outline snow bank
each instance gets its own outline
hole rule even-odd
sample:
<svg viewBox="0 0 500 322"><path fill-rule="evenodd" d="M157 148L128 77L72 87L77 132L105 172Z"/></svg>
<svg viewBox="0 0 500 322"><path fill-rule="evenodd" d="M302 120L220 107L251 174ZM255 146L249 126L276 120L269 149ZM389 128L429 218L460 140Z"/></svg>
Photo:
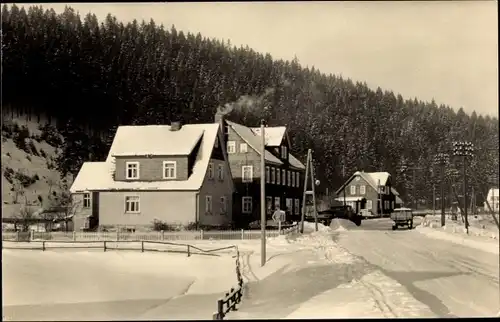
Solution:
<svg viewBox="0 0 500 322"><path fill-rule="evenodd" d="M348 284L344 284L338 287L322 293L312 298L303 304L296 310L286 317L290 319L312 319L345 318L381 318L404 317L436 317L427 306L416 300L406 289L406 288L394 280L389 278L380 272L376 272L363 276L360 281L355 280Z"/></svg>
<svg viewBox="0 0 500 322"><path fill-rule="evenodd" d="M304 233L308 233L315 232L315 223L313 222L304 222ZM318 231L322 232L326 232L331 231L330 227L328 227L322 224L323 223L318 223Z"/></svg>
<svg viewBox="0 0 500 322"><path fill-rule="evenodd" d="M445 231L431 228L423 226L417 226L416 229L419 232L429 237L436 239L444 240L470 247L476 249L488 252L495 254L499 254L499 246L498 239L487 239L483 237L463 234L452 233Z"/></svg>
<svg viewBox="0 0 500 322"><path fill-rule="evenodd" d="M350 230L357 227L353 222L347 219L340 219L336 218L331 221L330 228L335 231L343 231Z"/></svg>

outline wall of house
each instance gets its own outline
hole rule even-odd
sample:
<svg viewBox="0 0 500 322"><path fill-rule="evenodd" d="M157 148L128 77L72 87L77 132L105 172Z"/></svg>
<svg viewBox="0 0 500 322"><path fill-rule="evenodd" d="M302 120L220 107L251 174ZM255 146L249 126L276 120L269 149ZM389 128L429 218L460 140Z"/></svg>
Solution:
<svg viewBox="0 0 500 322"><path fill-rule="evenodd" d="M99 222L100 227L107 226L134 228L138 230L145 229L152 226L155 219L171 224L187 225L196 221L196 191L135 191L131 192L117 191L108 191L106 192L100 192L99 203L99 211L100 215ZM140 213L125 213L125 199L126 195L139 196L140 202Z"/></svg>
<svg viewBox="0 0 500 322"><path fill-rule="evenodd" d="M199 193L198 204L199 224L207 226L220 226L229 224L232 220L232 202L233 194L231 180L231 174L228 165L225 161L216 159L211 159L214 171L213 178L209 178L208 170ZM224 171L223 180L219 180L217 171L219 165L224 165ZM207 200L206 196L211 196L212 202L212 212L207 212ZM226 213L221 213L222 204L221 203L221 197L226 197Z"/></svg>
<svg viewBox="0 0 500 322"><path fill-rule="evenodd" d="M72 195L72 200L74 207L74 214L72 222L73 222L73 230L78 231L83 230L84 225L87 218L93 214L93 209L95 209L91 204L90 208L84 208L83 203L84 193L76 193ZM90 203L93 204L94 202L94 198L92 198ZM92 192L90 196L92 197Z"/></svg>
<svg viewBox="0 0 500 322"><path fill-rule="evenodd" d="M126 178L126 162L139 162L140 172L138 181L151 181L174 180L188 180L188 156L153 156L151 157L115 157L115 181L132 181L127 179ZM163 179L163 161L176 161L176 171L177 179Z"/></svg>

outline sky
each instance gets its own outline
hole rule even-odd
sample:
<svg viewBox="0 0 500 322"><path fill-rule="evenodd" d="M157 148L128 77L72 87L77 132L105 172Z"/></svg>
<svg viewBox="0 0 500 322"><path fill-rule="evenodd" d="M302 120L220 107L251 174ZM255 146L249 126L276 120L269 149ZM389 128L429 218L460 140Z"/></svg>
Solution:
<svg viewBox="0 0 500 322"><path fill-rule="evenodd" d="M322 72L335 74L357 81L365 81L373 90L379 86L384 90L391 90L407 98L416 97L420 100L429 101L434 98L437 104L446 104L457 110L462 106L467 113L475 112L498 117L498 29L497 0L480 1L419 1L305 2L282 2L136 3L104 3L68 4L83 16L89 12L95 13L100 20L110 13L125 22L135 19L148 21L152 18L157 23L169 27L174 24L177 30L201 34L207 37L230 40L233 45L247 45L256 51L271 54L273 58L291 60L296 56L302 66L314 66ZM52 7L57 12L62 12L65 4L43 4L44 8Z"/></svg>

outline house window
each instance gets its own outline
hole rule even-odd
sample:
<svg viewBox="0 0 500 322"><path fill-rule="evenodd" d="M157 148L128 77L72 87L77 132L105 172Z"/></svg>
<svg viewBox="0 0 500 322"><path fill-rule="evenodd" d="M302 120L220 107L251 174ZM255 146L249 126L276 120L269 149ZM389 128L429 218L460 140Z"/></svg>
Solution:
<svg viewBox="0 0 500 322"><path fill-rule="evenodd" d="M272 214L273 212L273 206L272 208L273 198L271 196L267 196L266 199L266 204L267 214Z"/></svg>
<svg viewBox="0 0 500 322"><path fill-rule="evenodd" d="M300 173L298 172L296 172L296 180L295 178L296 183L296 187L299 187L300 185Z"/></svg>
<svg viewBox="0 0 500 322"><path fill-rule="evenodd" d="M227 144L227 152L228 154L232 154L236 152L236 145L235 141L228 141Z"/></svg>
<svg viewBox="0 0 500 322"><path fill-rule="evenodd" d="M300 213L300 201L297 197L294 201L295 201L294 213L297 215L301 214Z"/></svg>
<svg viewBox="0 0 500 322"><path fill-rule="evenodd" d="M219 139L217 135L214 145L214 147L217 148L219 147Z"/></svg>
<svg viewBox="0 0 500 322"><path fill-rule="evenodd" d="M287 158L287 147L285 146L281 146L281 156L284 160L285 159Z"/></svg>
<svg viewBox="0 0 500 322"><path fill-rule="evenodd" d="M91 206L91 197L90 193L84 193L83 196L83 208L90 208Z"/></svg>
<svg viewBox="0 0 500 322"><path fill-rule="evenodd" d="M282 169L282 185L286 185L286 170Z"/></svg>
<svg viewBox="0 0 500 322"><path fill-rule="evenodd" d="M371 210L372 210L373 207L372 200L367 200L366 207L366 209Z"/></svg>
<svg viewBox="0 0 500 322"><path fill-rule="evenodd" d="M253 166L243 166L242 169L242 182L252 182L253 180Z"/></svg>
<svg viewBox="0 0 500 322"><path fill-rule="evenodd" d="M247 153L248 147L247 149L247 144L245 143L241 143L240 146L240 153Z"/></svg>
<svg viewBox="0 0 500 322"><path fill-rule="evenodd" d="M246 197L242 197L242 212L246 214L252 213L252 197L248 197L248 196Z"/></svg>
<svg viewBox="0 0 500 322"><path fill-rule="evenodd" d="M286 198L286 208L287 208L286 210L290 213L294 212L293 211L293 198Z"/></svg>
<svg viewBox="0 0 500 322"><path fill-rule="evenodd" d="M225 196L221 196L223 197L220 197L221 209L221 214L226 214L227 212L227 201Z"/></svg>
<svg viewBox="0 0 500 322"><path fill-rule="evenodd" d="M166 179L175 179L176 177L176 161L164 161L163 164L163 178Z"/></svg>
<svg viewBox="0 0 500 322"><path fill-rule="evenodd" d="M274 199L274 203L275 209L280 208L280 197L275 197Z"/></svg>
<svg viewBox="0 0 500 322"><path fill-rule="evenodd" d="M384 194L385 192L385 186L379 186L379 194Z"/></svg>
<svg viewBox="0 0 500 322"><path fill-rule="evenodd" d="M211 214L212 212L212 196L210 195L206 195L205 198L205 211L207 214Z"/></svg>
<svg viewBox="0 0 500 322"><path fill-rule="evenodd" d="M360 176L356 176L355 179L355 181L359 181L360 180Z"/></svg>
<svg viewBox="0 0 500 322"><path fill-rule="evenodd" d="M280 184L281 182L281 175L280 177L281 172L280 169L276 169L276 184Z"/></svg>
<svg viewBox="0 0 500 322"><path fill-rule="evenodd" d="M361 185L360 188L360 194L363 195L366 193L366 187L365 185Z"/></svg>
<svg viewBox="0 0 500 322"><path fill-rule="evenodd" d="M266 166L266 183L270 183L270 167L268 166Z"/></svg>
<svg viewBox="0 0 500 322"><path fill-rule="evenodd" d="M271 183L274 184L276 183L275 173L275 169L273 166L271 169Z"/></svg>
<svg viewBox="0 0 500 322"><path fill-rule="evenodd" d="M292 181L291 178L292 173L289 171L287 171L287 184L288 186L292 186L291 181Z"/></svg>
<svg viewBox="0 0 500 322"><path fill-rule="evenodd" d="M291 172L291 186L293 187L297 186L295 184L295 172Z"/></svg>
<svg viewBox="0 0 500 322"><path fill-rule="evenodd" d="M351 195L355 195L356 193L356 186L350 186L350 193Z"/></svg>
<svg viewBox="0 0 500 322"><path fill-rule="evenodd" d="M219 164L218 167L217 175L218 179L222 181L223 179L224 181L224 166L223 164Z"/></svg>
<svg viewBox="0 0 500 322"><path fill-rule="evenodd" d="M214 165L211 161L208 166L208 177L209 179L213 179L214 177L214 168L213 170Z"/></svg>
<svg viewBox="0 0 500 322"><path fill-rule="evenodd" d="M128 213L139 213L140 211L140 200L139 196L126 196L125 199L125 212Z"/></svg>
<svg viewBox="0 0 500 322"><path fill-rule="evenodd" d="M139 179L139 162L126 162L126 179Z"/></svg>

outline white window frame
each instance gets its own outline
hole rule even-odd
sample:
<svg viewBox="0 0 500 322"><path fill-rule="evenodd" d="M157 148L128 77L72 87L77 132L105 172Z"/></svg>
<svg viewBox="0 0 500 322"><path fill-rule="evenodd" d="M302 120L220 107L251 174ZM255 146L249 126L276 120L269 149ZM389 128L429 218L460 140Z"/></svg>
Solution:
<svg viewBox="0 0 500 322"><path fill-rule="evenodd" d="M214 164L213 162L209 162L207 171L208 173L208 179L213 179L214 177Z"/></svg>
<svg viewBox="0 0 500 322"><path fill-rule="evenodd" d="M240 153L248 153L248 147L247 143L240 143Z"/></svg>
<svg viewBox="0 0 500 322"><path fill-rule="evenodd" d="M276 169L273 167L271 167L271 183L274 184L276 183Z"/></svg>
<svg viewBox="0 0 500 322"><path fill-rule="evenodd" d="M253 204L252 197L250 196L245 196L243 197L242 198L242 213L247 214L253 213L252 212ZM246 207L247 206L249 207Z"/></svg>
<svg viewBox="0 0 500 322"><path fill-rule="evenodd" d="M212 214L212 209L213 211L212 204L212 196L210 195L206 195L205 198L205 213L208 214Z"/></svg>
<svg viewBox="0 0 500 322"><path fill-rule="evenodd" d="M218 164L217 169L217 176L218 180L223 181L224 179L224 164Z"/></svg>
<svg viewBox="0 0 500 322"><path fill-rule="evenodd" d="M91 194L90 192L86 192L84 193L83 194L83 200L82 205L83 203L83 208L87 209L91 208L92 202Z"/></svg>
<svg viewBox="0 0 500 322"><path fill-rule="evenodd" d="M266 176L265 181L266 183L270 183L270 167L268 166L266 166L266 174L265 174Z"/></svg>
<svg viewBox="0 0 500 322"><path fill-rule="evenodd" d="M372 200L367 200L366 207L366 209L371 210L373 209L373 204Z"/></svg>
<svg viewBox="0 0 500 322"><path fill-rule="evenodd" d="M136 214L140 213L141 208L140 203L140 196L138 195L125 195L124 198L124 212L128 214ZM136 206L132 207L132 204L136 204ZM133 209L132 208L137 208L135 209L131 210Z"/></svg>
<svg viewBox="0 0 500 322"><path fill-rule="evenodd" d="M245 165L247 166L242 166L242 182L246 183L248 182L252 182L253 180L253 166L251 165ZM246 170L250 172L249 177L246 178L245 176L245 172Z"/></svg>
<svg viewBox="0 0 500 322"><path fill-rule="evenodd" d="M286 185L286 170L284 169L282 169L282 176L281 180L282 179L281 183L282 185Z"/></svg>
<svg viewBox="0 0 500 322"><path fill-rule="evenodd" d="M276 169L276 184L279 184L277 185L281 184L281 169L277 168Z"/></svg>
<svg viewBox="0 0 500 322"><path fill-rule="evenodd" d="M292 186L291 181L292 181L291 178L291 171L287 170L287 186L291 186L290 187Z"/></svg>
<svg viewBox="0 0 500 322"><path fill-rule="evenodd" d="M130 180L139 179L140 177L140 163L137 161L128 161L130 162L126 162L125 171L126 171L125 176L126 174L126 179ZM136 176L129 176L129 170L132 170L133 173L134 168L136 171Z"/></svg>
<svg viewBox="0 0 500 322"><path fill-rule="evenodd" d="M286 159L287 157L287 146L281 146L281 155L282 159Z"/></svg>
<svg viewBox="0 0 500 322"><path fill-rule="evenodd" d="M227 144L227 152L228 154L232 154L236 153L236 142L234 141L228 141Z"/></svg>
<svg viewBox="0 0 500 322"><path fill-rule="evenodd" d="M356 187L355 185L351 185L350 188L350 193L351 195L355 195L356 193Z"/></svg>
<svg viewBox="0 0 500 322"><path fill-rule="evenodd" d="M273 212L273 197L271 196L266 196L266 210L267 214L272 214Z"/></svg>
<svg viewBox="0 0 500 322"><path fill-rule="evenodd" d="M300 199L296 198L295 197L294 206L294 211L295 215L299 215L300 213Z"/></svg>
<svg viewBox="0 0 500 322"><path fill-rule="evenodd" d="M360 188L360 195L365 195L366 193L366 187L365 185L361 185Z"/></svg>
<svg viewBox="0 0 500 322"><path fill-rule="evenodd" d="M227 214L227 198L225 196L221 196L220 198L221 208L221 214Z"/></svg>
<svg viewBox="0 0 500 322"><path fill-rule="evenodd" d="M300 187L300 172L296 172L296 180L295 178L296 183L296 187Z"/></svg>
<svg viewBox="0 0 500 322"><path fill-rule="evenodd" d="M286 208L288 208L289 212L292 213L293 213L293 206L294 202L293 198L286 198L285 203Z"/></svg>
<svg viewBox="0 0 500 322"><path fill-rule="evenodd" d="M278 195L278 197L274 197L274 208L275 210L278 206L281 210L281 199Z"/></svg>
<svg viewBox="0 0 500 322"><path fill-rule="evenodd" d="M177 177L177 173L176 168L177 162L175 161L163 161L163 179L176 179ZM169 169L173 169L172 173L169 172L167 176L166 174L166 170ZM173 168L170 168L166 166L170 166L173 165Z"/></svg>
<svg viewBox="0 0 500 322"><path fill-rule="evenodd" d="M292 171L291 174L291 186L294 187L295 187L295 172Z"/></svg>

